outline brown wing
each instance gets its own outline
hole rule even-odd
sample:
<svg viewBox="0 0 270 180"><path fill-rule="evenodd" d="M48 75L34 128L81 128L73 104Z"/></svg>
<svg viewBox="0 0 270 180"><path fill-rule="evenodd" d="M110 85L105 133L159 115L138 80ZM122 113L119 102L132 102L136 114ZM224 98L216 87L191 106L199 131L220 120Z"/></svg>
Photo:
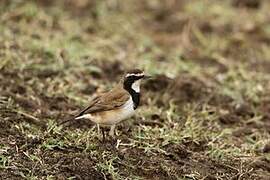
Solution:
<svg viewBox="0 0 270 180"><path fill-rule="evenodd" d="M79 113L73 117L65 120L59 123L59 125L61 125L73 120L77 117L81 116L82 115L87 111L90 109L99 101L100 97L101 96L98 96L94 98L91 102L89 106L84 109Z"/></svg>
<svg viewBox="0 0 270 180"><path fill-rule="evenodd" d="M122 88L118 87L117 87L106 93L94 99L89 106L80 112L76 117L80 116L84 114L90 113L94 113L102 111L106 111L114 109L121 106L127 102L129 98L130 97L128 92Z"/></svg>
<svg viewBox="0 0 270 180"><path fill-rule="evenodd" d="M75 118L88 113L93 113L101 111L107 111L121 106L127 102L130 96L128 92L125 90L119 85L118 86L110 91L99 96L98 96L91 101L89 106L84 109L74 117L63 121L63 122L60 123L60 125L75 119Z"/></svg>
<svg viewBox="0 0 270 180"><path fill-rule="evenodd" d="M94 106L95 106L96 103L100 100L100 96L99 96L95 97L95 98L91 100L90 105L88 106L79 113L77 113L79 114L74 117L78 117L84 114L86 114L84 113L88 111Z"/></svg>

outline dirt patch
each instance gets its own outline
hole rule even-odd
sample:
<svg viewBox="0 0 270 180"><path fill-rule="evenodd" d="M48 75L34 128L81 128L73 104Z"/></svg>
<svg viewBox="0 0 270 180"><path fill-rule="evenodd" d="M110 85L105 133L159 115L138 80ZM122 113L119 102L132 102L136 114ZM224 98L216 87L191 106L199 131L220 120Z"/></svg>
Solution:
<svg viewBox="0 0 270 180"><path fill-rule="evenodd" d="M99 71L91 72L92 77L95 78L99 79L103 79L111 81L119 80L122 75L123 75L125 71L125 67L122 65L124 64L119 61L113 61L113 62L106 60L93 60L90 65L93 65L98 67L101 71Z"/></svg>
<svg viewBox="0 0 270 180"><path fill-rule="evenodd" d="M208 68L212 68L210 67L216 68L218 73L226 73L228 71L228 67L225 65L219 62L218 61L217 59L210 57L191 57L194 56L193 54L187 58L193 60L191 61L198 64L202 67L207 69Z"/></svg>
<svg viewBox="0 0 270 180"><path fill-rule="evenodd" d="M164 95L156 102L160 105L164 105L167 104L168 100L174 100L175 103L180 105L184 103L196 101L199 102L207 99L210 95L211 88L206 85L202 80L196 78L189 75L182 74L173 79L171 79L163 75L156 76L153 80L149 80L144 86L146 92L149 91L158 92Z"/></svg>
<svg viewBox="0 0 270 180"><path fill-rule="evenodd" d="M221 109L227 110L231 111L229 110L233 109L233 99L230 97L223 94L217 93L213 93L212 96L209 97L209 102L208 100L209 105L213 106L218 107Z"/></svg>
<svg viewBox="0 0 270 180"><path fill-rule="evenodd" d="M242 127L240 128L239 128L233 132L233 135L237 137L241 137L250 135L254 132L251 131L253 130L247 127Z"/></svg>
<svg viewBox="0 0 270 180"><path fill-rule="evenodd" d="M94 83L88 84L87 82L87 84L83 89L82 88L80 92L83 94L91 95L92 96L96 91L98 87L95 85L92 84Z"/></svg>
<svg viewBox="0 0 270 180"><path fill-rule="evenodd" d="M233 106L228 106L227 110L229 111L228 113L220 115L219 120L222 124L231 125L243 122L254 117L255 115L255 111L248 103L244 103L242 104L235 106L237 107Z"/></svg>
<svg viewBox="0 0 270 180"><path fill-rule="evenodd" d="M203 99L209 95L210 90L204 82L194 77L185 76L184 74L184 76L180 76L175 79L175 84L172 88L171 92L176 101L180 103L183 102L191 102L195 100L199 101Z"/></svg>
<svg viewBox="0 0 270 180"><path fill-rule="evenodd" d="M199 152L203 151L207 148L206 141L202 141L196 142L192 141L192 139L186 138L183 141L183 145L185 145L187 149L191 152L191 151L194 152Z"/></svg>
<svg viewBox="0 0 270 180"><path fill-rule="evenodd" d="M143 23L153 31L157 33L157 32L174 33L181 32L185 25L188 21L187 17L183 15L181 16L177 16L177 15L183 7L184 1L179 0L181 1L166 1L162 2L157 5L156 6L150 3L147 3L143 5L145 6L138 5L140 6L140 10L152 12L150 17L148 16L149 17L143 19Z"/></svg>
<svg viewBox="0 0 270 180"><path fill-rule="evenodd" d="M16 114L11 112L6 109L4 110L5 109L0 109L1 116L0 117L0 126L1 130L0 133L0 137L6 137L10 135L14 135L18 134L18 131L17 131L13 129L12 128L13 123L15 122L15 118L18 119L17 115ZM8 118L5 117L10 117Z"/></svg>
<svg viewBox="0 0 270 180"><path fill-rule="evenodd" d="M219 121L223 124L227 125L241 123L243 120L254 117L254 110L246 103L241 104L236 107L232 104L234 100L230 97L222 94L219 94L213 85L204 81L211 81L211 79L204 78L204 80L199 79L187 74L183 74L171 79L164 75L159 75L152 79L146 82L143 87L143 91L147 92L152 99L157 98L156 94L159 93L160 95L156 100L156 105L159 107L167 107L169 101L173 101L177 106L180 110L188 103L194 103L198 104L198 108L200 108L202 104L207 104L218 109L213 111L213 113L220 114ZM228 112L224 114L219 112L219 108L221 112L226 111Z"/></svg>
<svg viewBox="0 0 270 180"><path fill-rule="evenodd" d="M89 154L67 153L65 154L57 152L40 152L43 154L35 154L42 158L42 164L38 161L32 161L25 156L24 154L20 153L18 157L15 157L17 162L24 168L20 169L9 170L9 174L8 171L4 172L1 177L3 178L22 179L20 171L28 175L28 169L35 168L35 175L39 174L39 177L45 177L49 175L54 176L58 179L66 179L66 177L72 177L78 179L103 179L105 178L103 174L95 169L94 167L97 161L93 159Z"/></svg>
<svg viewBox="0 0 270 180"><path fill-rule="evenodd" d="M270 172L270 162L267 158L263 157L260 157L258 158L251 163L250 166L256 169L262 169L267 171Z"/></svg>
<svg viewBox="0 0 270 180"><path fill-rule="evenodd" d="M255 113L251 106L247 103L243 103L239 105L234 109L234 113L239 116L246 117L252 117L256 114Z"/></svg>
<svg viewBox="0 0 270 180"><path fill-rule="evenodd" d="M151 91L156 92L165 90L170 86L171 86L172 83L173 85L174 80L170 78L169 78L165 75L158 75L153 78L149 80L145 83L144 83L143 87L144 87L146 91Z"/></svg>
<svg viewBox="0 0 270 180"><path fill-rule="evenodd" d="M166 146L165 145L165 149L168 153L169 154L165 154L172 159L184 159L189 157L190 155L190 151L189 153L188 148L187 146L183 144L184 145L180 144L170 144Z"/></svg>
<svg viewBox="0 0 270 180"><path fill-rule="evenodd" d="M20 77L14 72L2 70L1 74L0 75L0 79L1 83L0 86L2 90L1 93L3 96L9 93L20 94L22 95L26 93L27 91L26 87L24 85L24 78Z"/></svg>
<svg viewBox="0 0 270 180"><path fill-rule="evenodd" d="M90 155L86 154L71 153L65 154L61 153L57 153L49 152L51 153L46 153L42 156L45 162L48 166L51 166L51 170L53 173L56 169L58 172L56 173L57 177L57 178L64 179L66 178L64 177L74 177L77 179L104 179L104 175L100 172L97 171L94 167L97 162L97 161L93 159Z"/></svg>
<svg viewBox="0 0 270 180"><path fill-rule="evenodd" d="M181 104L195 101L200 102L207 100L208 97L210 97L210 90L211 88L207 86L204 82L194 77L187 76L183 75L180 76L175 78L171 83L167 91L169 98L174 100L176 104L181 105Z"/></svg>
<svg viewBox="0 0 270 180"><path fill-rule="evenodd" d="M252 70L250 71L261 72L270 73L270 62L264 60L260 60L255 58L253 59L251 59L248 64L248 69Z"/></svg>
<svg viewBox="0 0 270 180"><path fill-rule="evenodd" d="M261 7L262 1L263 0L233 0L232 3L233 6L238 7L244 7L253 9L257 9Z"/></svg>
<svg viewBox="0 0 270 180"><path fill-rule="evenodd" d="M259 109L259 110L263 115L263 119L266 123L270 118L270 100L266 100L268 99L264 100L263 100L260 105L258 109ZM267 94L266 96L268 96Z"/></svg>
<svg viewBox="0 0 270 180"><path fill-rule="evenodd" d="M267 142L264 146L262 150L264 153L270 153L270 142Z"/></svg>
<svg viewBox="0 0 270 180"><path fill-rule="evenodd" d="M119 149L121 150L114 152L118 155L117 156L122 160L114 162L123 173L123 174L127 175L131 173L137 176L142 176L146 178L170 179L172 177L169 170L167 171L163 168L162 163L168 163L161 158L157 156L152 156L148 154L141 150L139 150L135 148L127 148L129 149L123 148L125 149Z"/></svg>
<svg viewBox="0 0 270 180"><path fill-rule="evenodd" d="M33 72L34 75L41 79L44 78L50 78L48 77L56 78L56 76L63 74L59 71L51 69L45 69L42 71L37 71Z"/></svg>
<svg viewBox="0 0 270 180"><path fill-rule="evenodd" d="M70 102L69 101L67 97L63 95L59 95L49 96L44 94L40 94L39 98L41 99L44 104L42 105L44 106L48 106L44 108L48 110L49 111L60 111L65 112L69 110L73 110L77 108Z"/></svg>
<svg viewBox="0 0 270 180"><path fill-rule="evenodd" d="M227 114L222 116L219 118L219 119L221 123L226 124L232 124L239 123L241 120L242 119L237 116L233 114Z"/></svg>
<svg viewBox="0 0 270 180"><path fill-rule="evenodd" d="M14 96L14 94L10 96L8 96L14 98L14 100L20 107L24 107L27 110L31 112L32 112L36 111L38 106L37 102L28 98L21 96Z"/></svg>
<svg viewBox="0 0 270 180"><path fill-rule="evenodd" d="M238 172L232 169L220 162L207 159L201 155L188 150L188 146L181 144L170 144L163 148L168 152L162 155L165 157L163 158L156 156L152 156L140 151L130 149L123 154L123 162L129 162L129 164L136 164L136 168L136 172L133 172L135 169L131 169L128 171L141 176L151 178L164 179L173 179L179 177L185 178L189 177L182 174L190 174L195 171L199 172L203 177L214 178L218 178L212 174L224 173L232 175L236 175ZM168 164L170 168L165 168ZM228 178L228 176L224 176L224 178ZM123 168L122 166L119 167Z"/></svg>

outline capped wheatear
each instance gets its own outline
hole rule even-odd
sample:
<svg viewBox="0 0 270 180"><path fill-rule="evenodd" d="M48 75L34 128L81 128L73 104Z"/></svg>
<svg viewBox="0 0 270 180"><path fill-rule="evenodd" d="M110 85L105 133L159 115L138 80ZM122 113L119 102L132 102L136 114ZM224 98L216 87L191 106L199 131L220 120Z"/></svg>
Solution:
<svg viewBox="0 0 270 180"><path fill-rule="evenodd" d="M105 126L111 126L110 130L109 135L114 137L114 132L116 124L117 124L124 120L129 118L134 115L135 111L139 105L140 101L140 84L142 79L148 78L151 76L146 76L143 71L138 69L133 69L135 70L128 71L125 75L122 81L111 90L93 99L88 106L79 113L73 118L68 120L61 123L62 124L73 119L77 120L82 119L88 119L93 122L97 124L99 131L99 126L104 127ZM105 136L103 128L102 129L103 140Z"/></svg>

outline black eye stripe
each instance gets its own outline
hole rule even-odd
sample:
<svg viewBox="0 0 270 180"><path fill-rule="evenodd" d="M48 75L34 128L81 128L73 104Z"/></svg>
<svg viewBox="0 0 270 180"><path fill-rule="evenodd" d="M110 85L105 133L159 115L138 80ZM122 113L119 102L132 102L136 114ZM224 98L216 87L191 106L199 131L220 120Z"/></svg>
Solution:
<svg viewBox="0 0 270 180"><path fill-rule="evenodd" d="M127 71L127 73L132 74L139 74L143 73L143 71L139 69L132 69L134 70Z"/></svg>
<svg viewBox="0 0 270 180"><path fill-rule="evenodd" d="M132 76L125 77L130 80L138 80L143 78L144 76L145 75L139 76L132 75Z"/></svg>

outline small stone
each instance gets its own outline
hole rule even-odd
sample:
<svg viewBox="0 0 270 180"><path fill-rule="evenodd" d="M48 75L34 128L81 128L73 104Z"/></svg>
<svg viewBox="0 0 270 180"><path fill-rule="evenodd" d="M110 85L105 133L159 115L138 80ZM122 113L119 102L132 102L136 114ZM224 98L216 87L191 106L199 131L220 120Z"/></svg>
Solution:
<svg viewBox="0 0 270 180"><path fill-rule="evenodd" d="M262 153L270 153L270 142L269 142L265 144L262 151L264 152Z"/></svg>

